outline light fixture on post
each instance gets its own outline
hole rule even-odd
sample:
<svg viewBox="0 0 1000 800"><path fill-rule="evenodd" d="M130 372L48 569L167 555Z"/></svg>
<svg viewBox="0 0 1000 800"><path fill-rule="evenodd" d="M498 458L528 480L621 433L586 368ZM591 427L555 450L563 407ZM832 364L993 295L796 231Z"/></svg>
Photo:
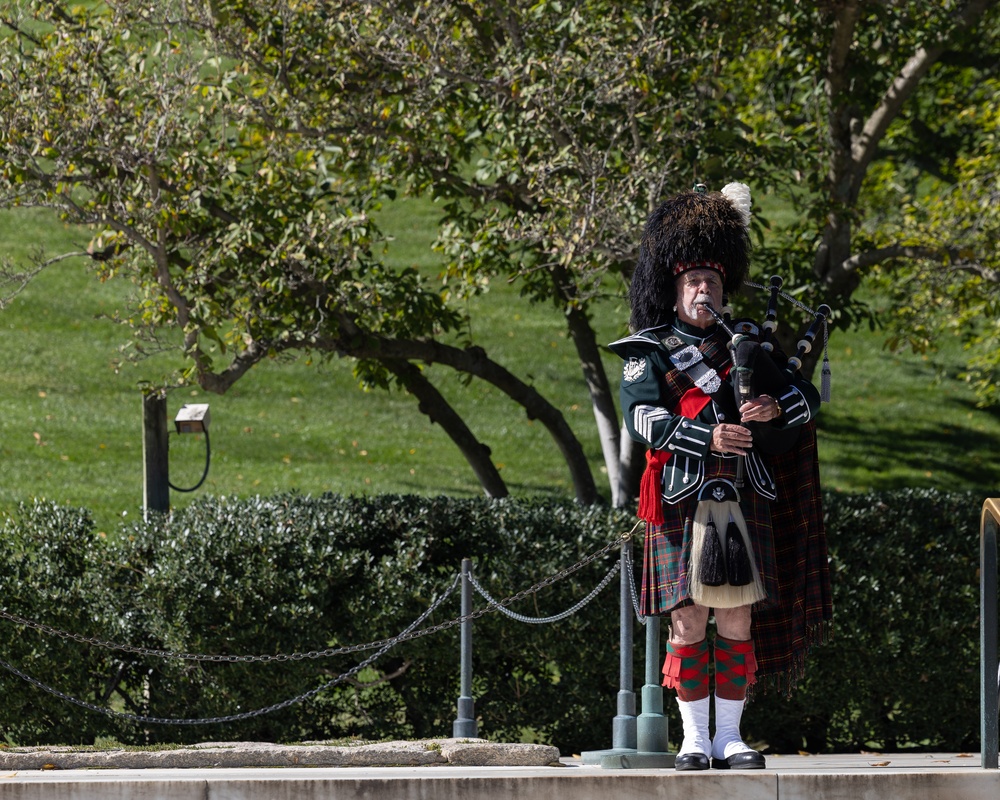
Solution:
<svg viewBox="0 0 1000 800"><path fill-rule="evenodd" d="M189 488L180 488L169 482L170 488L182 492L190 492L199 488L204 482L208 474L210 463L210 451L209 428L210 415L208 404L185 404L178 412L175 418L175 426L177 434L196 433L201 433L205 435L206 449L206 457L204 473L197 484Z"/></svg>
<svg viewBox="0 0 1000 800"><path fill-rule="evenodd" d="M207 433L210 417L209 404L185 404L178 412L175 418L176 431L180 434L189 433Z"/></svg>

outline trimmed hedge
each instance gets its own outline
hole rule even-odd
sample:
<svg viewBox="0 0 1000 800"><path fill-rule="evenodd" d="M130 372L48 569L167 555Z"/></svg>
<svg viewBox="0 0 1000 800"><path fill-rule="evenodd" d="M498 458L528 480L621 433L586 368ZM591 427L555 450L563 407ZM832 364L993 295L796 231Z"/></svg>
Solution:
<svg viewBox="0 0 1000 800"><path fill-rule="evenodd" d="M496 501L396 496L357 498L287 494L270 498L205 498L172 515L122 528L114 538L101 538L84 512L36 502L3 522L0 540L0 587L5 611L88 637L175 652L222 654L287 654L376 641L399 634L453 584L463 558L474 558L476 576L497 599L508 597L579 561L633 528L634 518L623 510L539 501ZM904 491L851 496L826 495L835 605L835 640L810 656L806 677L790 697L763 696L748 707L744 728L749 738L777 752L840 752L874 748L978 749L978 531L981 497L928 491ZM458 691L459 627L453 626L398 645L356 677L282 709L236 722L184 725L142 724L75 706L0 668L0 688L6 701L0 719L6 740L19 744L90 743L99 736L135 743L229 740L297 741L357 736L369 739L450 736ZM481 734L495 740L553 742L566 754L609 747L618 686L618 578L575 615L557 623L528 626L492 612L474 622L474 693ZM372 651L290 661L214 663L169 659L102 648L41 633L4 618L0 623L0 659L55 689L101 707L158 718L210 718L247 713L315 690L368 657ZM511 607L531 617L552 615L573 605L599 582L616 561L617 550ZM457 589L422 627L450 621L460 615ZM635 677L642 681L644 630L636 625ZM667 701L673 743L680 729L673 704Z"/></svg>
<svg viewBox="0 0 1000 800"><path fill-rule="evenodd" d="M931 751L978 751L980 738L979 643L979 521L984 498L970 493L945 493L932 490L907 490L859 495L826 494L825 503L833 590L835 631L833 644L816 649L808 662L806 677L790 699L766 697L748 707L747 730L779 752L848 752L866 749L893 751L912 746Z"/></svg>

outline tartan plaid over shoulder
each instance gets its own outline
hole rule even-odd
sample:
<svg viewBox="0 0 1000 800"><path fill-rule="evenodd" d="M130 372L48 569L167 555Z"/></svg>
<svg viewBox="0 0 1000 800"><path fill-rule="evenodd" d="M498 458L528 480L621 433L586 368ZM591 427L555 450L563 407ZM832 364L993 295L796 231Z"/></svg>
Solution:
<svg viewBox="0 0 1000 800"><path fill-rule="evenodd" d="M728 339L722 330L717 328L712 336L705 339L698 347L707 365L713 369L721 376L727 375L731 364L731 356L728 346ZM665 388L664 395L665 407L672 410L676 409L684 395L697 388L694 381L688 372L677 369L666 369L662 377ZM732 392L732 387L727 384L723 390L720 386L720 391Z"/></svg>

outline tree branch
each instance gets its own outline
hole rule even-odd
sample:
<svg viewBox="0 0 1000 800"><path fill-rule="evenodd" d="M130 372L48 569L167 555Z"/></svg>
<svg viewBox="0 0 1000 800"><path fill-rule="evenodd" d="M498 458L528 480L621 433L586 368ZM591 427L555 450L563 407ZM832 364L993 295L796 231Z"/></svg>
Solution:
<svg viewBox="0 0 1000 800"><path fill-rule="evenodd" d="M18 296L38 274L51 265L71 258L82 257L88 257L88 252L75 251L56 256L43 260L39 257L35 259L32 267L24 271L16 269L6 258L0 264L0 311L6 308L12 300Z"/></svg>
<svg viewBox="0 0 1000 800"><path fill-rule="evenodd" d="M597 501L598 493L583 448L561 412L535 390L486 355L479 347L460 348L431 340L395 339L359 330L352 321L341 316L342 333L335 339L317 338L314 346L327 352L335 352L355 358L376 360L386 365L389 360L420 361L427 364L440 363L453 368L460 372L478 377L496 387L524 409L529 419L537 419L544 425L559 448L570 470L578 502L587 506Z"/></svg>
<svg viewBox="0 0 1000 800"><path fill-rule="evenodd" d="M896 244L859 253L846 260L843 265L845 272L853 272L895 259L902 258L932 260L950 266L953 270L973 272L991 283L1000 283L1000 272L981 263L967 260L963 257L961 248L918 246Z"/></svg>
<svg viewBox="0 0 1000 800"><path fill-rule="evenodd" d="M233 358L225 368L219 372L212 372L203 361L196 362L198 384L205 390L222 395L255 365L267 357L270 350L275 350L279 352L292 348L274 343L251 340L240 353Z"/></svg>
<svg viewBox="0 0 1000 800"><path fill-rule="evenodd" d="M866 121L861 132L852 143L852 157L853 165L850 194L852 203L858 196L867 170L876 153L877 148L893 120L897 118L903 105L916 89L920 81L945 51L952 37L972 27L989 7L994 6L997 0L972 0L955 15L955 26L949 35L926 47L919 47L896 76L886 91L879 104Z"/></svg>

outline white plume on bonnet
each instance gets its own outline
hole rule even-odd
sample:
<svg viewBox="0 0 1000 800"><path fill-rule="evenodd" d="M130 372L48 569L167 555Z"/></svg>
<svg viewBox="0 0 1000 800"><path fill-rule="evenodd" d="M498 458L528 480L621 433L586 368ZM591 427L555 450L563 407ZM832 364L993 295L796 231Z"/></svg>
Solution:
<svg viewBox="0 0 1000 800"><path fill-rule="evenodd" d="M740 213L745 226L749 228L751 217L751 195L749 187L745 184L737 182L731 182L722 188L721 192L733 205Z"/></svg>

